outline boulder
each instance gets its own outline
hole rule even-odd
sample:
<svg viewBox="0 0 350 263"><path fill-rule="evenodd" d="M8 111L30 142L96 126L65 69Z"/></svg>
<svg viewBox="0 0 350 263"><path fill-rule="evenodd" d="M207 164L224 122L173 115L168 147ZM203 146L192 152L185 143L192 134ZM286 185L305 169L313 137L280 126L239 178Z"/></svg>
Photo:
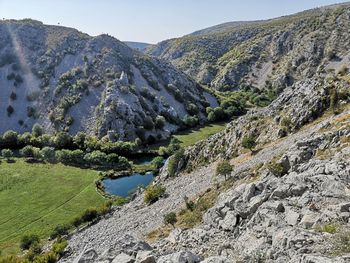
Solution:
<svg viewBox="0 0 350 263"><path fill-rule="evenodd" d="M221 256L212 256L214 257L210 257L206 259L203 261L200 262L202 263L229 263L233 262L229 260L225 257Z"/></svg>
<svg viewBox="0 0 350 263"><path fill-rule="evenodd" d="M155 257L153 256L151 251L139 251L137 254L135 263L156 263Z"/></svg>
<svg viewBox="0 0 350 263"><path fill-rule="evenodd" d="M135 259L129 255L124 253L122 253L120 254L113 259L112 263L134 263L135 261Z"/></svg>
<svg viewBox="0 0 350 263"><path fill-rule="evenodd" d="M198 263L202 260L199 257L188 251L181 251L179 252L163 256L160 257L157 261L157 263Z"/></svg>

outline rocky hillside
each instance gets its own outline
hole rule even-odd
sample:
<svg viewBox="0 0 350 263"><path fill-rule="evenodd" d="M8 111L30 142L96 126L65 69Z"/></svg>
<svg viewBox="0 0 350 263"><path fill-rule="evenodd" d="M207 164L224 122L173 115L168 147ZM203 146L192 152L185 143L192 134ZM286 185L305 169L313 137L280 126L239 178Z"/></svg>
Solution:
<svg viewBox="0 0 350 263"><path fill-rule="evenodd" d="M350 4L342 4L303 12L293 15L265 21L259 21L248 23L229 23L202 31L198 33L180 38L167 40L149 48L147 52L152 55L169 61L183 71L201 83L208 85L220 90L236 90L248 86L258 88L257 92L272 89L278 92L301 79L308 78L318 72L326 73L330 71L339 70L340 66L349 59L348 47L350 43L349 31L350 27Z"/></svg>
<svg viewBox="0 0 350 263"><path fill-rule="evenodd" d="M167 196L151 205L145 205L142 194L127 205L117 209L107 218L73 235L69 241L69 246L61 262L88 262L139 263L143 262L172 263L190 262L195 263L284 262L313 263L350 262L350 234L348 230L350 217L349 181L350 173L350 119L349 96L339 99L335 108L327 102L327 95L322 92L322 88L312 90L313 82L284 90L275 103L259 111L252 111L234 122L223 132L213 136L188 150L184 158L198 161L204 153L211 157L196 167L194 161L190 169L171 178L167 178L167 169L163 169L161 176L157 179L157 183L161 182L167 189ZM238 149L235 143L237 134L260 129L267 132L264 137L269 141L258 140L258 144L253 151L243 151L233 156L227 151ZM226 157L235 168L227 181L215 174L217 151L215 147L224 147L221 153L228 152ZM280 120L280 112L294 112L295 119L290 122L290 129L285 136L280 136L275 126ZM179 221L174 228L163 226L163 216L170 212L176 212ZM267 129L254 123L260 118L262 123L269 121L266 125ZM198 205L203 212L203 216L195 214ZM156 238L150 239L150 233L161 233ZM308 115L318 109L321 116ZM205 199L214 204L208 209ZM184 201L193 200L193 204L189 207ZM339 85L339 91L345 88ZM348 95L349 86L345 87ZM324 95L323 103L319 100ZM251 120L251 127L246 121Z"/></svg>
<svg viewBox="0 0 350 263"><path fill-rule="evenodd" d="M10 129L21 132L30 130L34 123L42 124L47 132L53 132L59 130L68 130L71 134L81 130L101 137L107 135L112 139L131 140L138 137L143 140L168 137L169 133L181 127L188 116L196 114L199 122L205 121L205 108L211 104L216 105L216 100L191 79L168 63L144 55L130 48L123 43L107 35L92 37L70 28L44 25L40 22L31 20L2 20L0 24L0 106L0 133Z"/></svg>

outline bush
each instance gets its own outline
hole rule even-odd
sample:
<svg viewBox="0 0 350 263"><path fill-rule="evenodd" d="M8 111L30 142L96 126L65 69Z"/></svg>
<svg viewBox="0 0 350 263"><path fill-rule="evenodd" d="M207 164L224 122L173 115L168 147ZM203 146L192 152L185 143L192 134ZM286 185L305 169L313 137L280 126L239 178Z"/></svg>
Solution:
<svg viewBox="0 0 350 263"><path fill-rule="evenodd" d="M143 123L143 127L148 130L152 130L154 128L154 124L152 118L150 116L146 116Z"/></svg>
<svg viewBox="0 0 350 263"><path fill-rule="evenodd" d="M24 157L29 158L33 157L34 158L39 158L40 156L40 152L39 154L40 149L38 148L36 148L30 145L28 145L26 146L20 150L20 154Z"/></svg>
<svg viewBox="0 0 350 263"><path fill-rule="evenodd" d="M171 224L174 228L175 223L176 225L177 220L176 213L172 212L169 213L164 215L164 222L167 226L167 224Z"/></svg>
<svg viewBox="0 0 350 263"><path fill-rule="evenodd" d="M13 154L12 150L8 149L2 149L1 152L2 157L8 159L6 160L10 160L13 156Z"/></svg>
<svg viewBox="0 0 350 263"><path fill-rule="evenodd" d="M271 161L267 166L268 170L274 175L278 177L280 177L284 175L286 171L285 170L282 164L280 163L274 162L276 161Z"/></svg>
<svg viewBox="0 0 350 263"><path fill-rule="evenodd" d="M38 137L42 135L43 133L43 127L40 125L36 123L36 124L33 125L32 130L32 134L34 137Z"/></svg>
<svg viewBox="0 0 350 263"><path fill-rule="evenodd" d="M216 174L217 176L222 175L225 177L225 181L226 179L226 177L230 175L233 170L233 166L227 161L225 160L218 163L216 169Z"/></svg>
<svg viewBox="0 0 350 263"><path fill-rule="evenodd" d="M20 242L20 247L22 250L26 250L30 248L33 245L40 242L39 236L31 234L33 235L27 235L23 236Z"/></svg>
<svg viewBox="0 0 350 263"><path fill-rule="evenodd" d="M56 242L53 244L52 249L53 252L60 257L62 257L64 253L64 251L68 244L67 240L66 240L62 238L58 238Z"/></svg>
<svg viewBox="0 0 350 263"><path fill-rule="evenodd" d="M190 116L186 115L183 120L183 123L186 127L191 128L197 126L199 122L198 117L194 116Z"/></svg>
<svg viewBox="0 0 350 263"><path fill-rule="evenodd" d="M183 149L179 149L179 150L175 152L175 154L171 157L169 158L168 165L168 172L171 177L175 176L181 167L178 166L180 166L180 162L183 160L184 156L184 151Z"/></svg>
<svg viewBox="0 0 350 263"><path fill-rule="evenodd" d="M84 161L88 163L88 164L97 165L101 165L105 164L107 160L107 156L104 152L98 151L94 151L90 153L87 153L84 157Z"/></svg>
<svg viewBox="0 0 350 263"><path fill-rule="evenodd" d="M41 151L40 149L40 154L43 159L44 160L48 162L53 163L56 161L55 154L55 149L52 147L44 147Z"/></svg>
<svg viewBox="0 0 350 263"><path fill-rule="evenodd" d="M146 188L144 197L144 201L148 204L151 204L159 200L160 198L164 196L166 190L165 187L160 184L156 184L158 185L150 185Z"/></svg>
<svg viewBox="0 0 350 263"><path fill-rule="evenodd" d="M250 135L251 136L244 136L244 138L242 140L242 147L243 147L252 151L252 150L256 145L256 141L255 137Z"/></svg>
<svg viewBox="0 0 350 263"><path fill-rule="evenodd" d="M155 127L158 129L162 129L165 125L166 121L164 117L162 116L157 116L155 120Z"/></svg>
<svg viewBox="0 0 350 263"><path fill-rule="evenodd" d="M7 109L8 116L12 116L11 115L14 111L14 109L10 104L7 108Z"/></svg>
<svg viewBox="0 0 350 263"><path fill-rule="evenodd" d="M5 132L2 138L2 145L11 148L15 148L17 146L18 140L18 136L17 132L10 130L6 132Z"/></svg>
<svg viewBox="0 0 350 263"><path fill-rule="evenodd" d="M13 90L10 95L10 99L12 100L16 100L17 96L15 92Z"/></svg>
<svg viewBox="0 0 350 263"><path fill-rule="evenodd" d="M158 156L154 158L151 162L154 166L155 165L156 168L158 169L163 166L164 158L160 156Z"/></svg>
<svg viewBox="0 0 350 263"><path fill-rule="evenodd" d="M98 217L98 211L96 209L92 208L88 209L83 213L81 220L82 218L82 222L91 222L97 219Z"/></svg>
<svg viewBox="0 0 350 263"><path fill-rule="evenodd" d="M61 226L56 226L55 228L50 235L50 239L54 239L61 236L68 235L70 227L69 225L59 225Z"/></svg>

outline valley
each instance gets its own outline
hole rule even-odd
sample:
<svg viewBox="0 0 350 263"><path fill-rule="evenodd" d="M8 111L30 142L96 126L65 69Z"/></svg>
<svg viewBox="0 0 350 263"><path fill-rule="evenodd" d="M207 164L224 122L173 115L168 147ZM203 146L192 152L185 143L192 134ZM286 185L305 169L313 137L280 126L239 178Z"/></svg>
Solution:
<svg viewBox="0 0 350 263"><path fill-rule="evenodd" d="M49 25L30 19L17 20L3 19L0 23L0 263L258 263L262 262L321 263L350 263L350 106L350 2L313 9L294 14L267 20L229 22L200 30L188 35L151 44L140 42L123 42L107 34L91 36L69 27Z"/></svg>

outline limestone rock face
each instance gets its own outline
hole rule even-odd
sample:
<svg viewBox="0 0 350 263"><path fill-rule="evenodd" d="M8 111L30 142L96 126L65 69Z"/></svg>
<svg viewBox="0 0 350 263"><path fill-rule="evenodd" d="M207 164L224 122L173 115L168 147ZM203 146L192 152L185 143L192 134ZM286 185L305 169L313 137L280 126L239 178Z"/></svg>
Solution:
<svg viewBox="0 0 350 263"><path fill-rule="evenodd" d="M107 35L92 37L70 28L45 25L37 21L28 19L24 20L1 20L0 25L0 86L4 87L0 91L0 119L7 120L0 122L0 135L9 129L22 133L31 130L35 123L41 124L48 133L67 129L72 135L80 131L101 137L107 135L114 140L133 140L138 137L144 140L169 137L170 133L177 130L182 119L189 115L187 111L188 105L197 109L199 122L203 123L205 119L205 108L210 105L217 105L216 99L190 78L169 63L139 53L118 40ZM155 126L156 117L164 118L162 125ZM13 110L11 114L6 111L10 105Z"/></svg>

